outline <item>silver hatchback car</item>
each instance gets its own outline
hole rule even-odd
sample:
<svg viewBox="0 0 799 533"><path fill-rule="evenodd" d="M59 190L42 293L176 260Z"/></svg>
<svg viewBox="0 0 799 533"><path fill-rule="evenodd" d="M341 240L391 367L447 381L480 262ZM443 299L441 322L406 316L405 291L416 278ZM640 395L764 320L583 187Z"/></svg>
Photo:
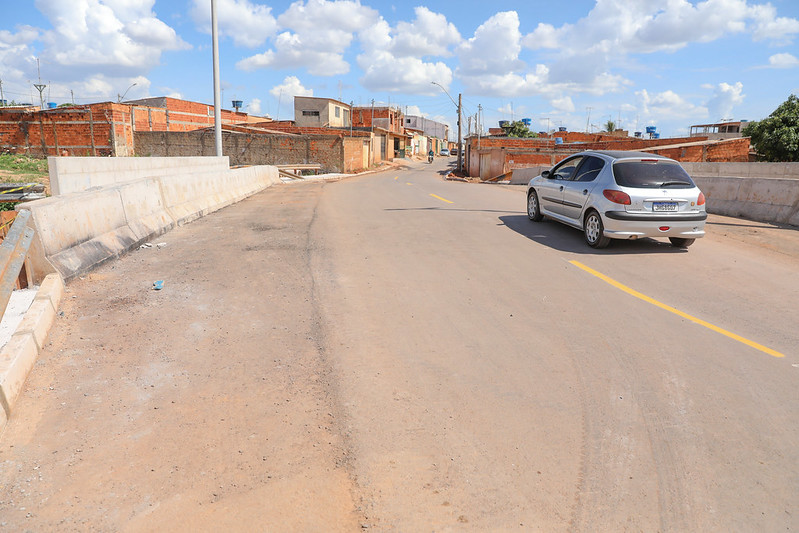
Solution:
<svg viewBox="0 0 799 533"><path fill-rule="evenodd" d="M704 236L704 227L707 216L704 195L677 161L662 156L640 152L614 151L586 151L571 156L529 181L527 195L527 212L529 220L540 221L544 216L582 230L588 245L595 248L604 248L614 239L636 239L644 237L667 237L674 246L684 248L694 243L695 239Z"/></svg>

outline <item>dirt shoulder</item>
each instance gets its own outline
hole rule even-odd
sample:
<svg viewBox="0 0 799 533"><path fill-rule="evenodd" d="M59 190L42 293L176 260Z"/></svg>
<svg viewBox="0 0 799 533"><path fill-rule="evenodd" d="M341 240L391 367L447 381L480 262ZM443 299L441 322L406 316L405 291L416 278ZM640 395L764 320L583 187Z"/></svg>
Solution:
<svg viewBox="0 0 799 533"><path fill-rule="evenodd" d="M297 187L276 187L154 240L167 245L138 250L70 284L57 321L0 441L0 529L21 530L192 530L351 531L359 528L344 447L336 429L337 415L318 333L319 320L309 279L309 229L323 183ZM152 290L155 280L164 280L164 290Z"/></svg>

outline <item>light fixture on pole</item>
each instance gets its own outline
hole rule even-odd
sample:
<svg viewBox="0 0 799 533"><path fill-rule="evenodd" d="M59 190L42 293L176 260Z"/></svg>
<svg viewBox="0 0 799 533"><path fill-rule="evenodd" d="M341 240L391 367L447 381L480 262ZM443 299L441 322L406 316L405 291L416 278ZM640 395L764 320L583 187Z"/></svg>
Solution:
<svg viewBox="0 0 799 533"><path fill-rule="evenodd" d="M128 91L133 87L137 85L137 83L135 82L129 86L125 91L125 92L120 95L118 92L118 103L121 103L122 101L125 97Z"/></svg>
<svg viewBox="0 0 799 533"><path fill-rule="evenodd" d="M432 84L437 86L441 88L454 104L456 105L458 114L458 119L457 123L458 127L458 164L457 168L459 173L462 173L462 129L461 125L462 105L462 95L463 94L459 93L459 98L457 104L455 101L450 95L446 89L440 84L436 82L431 82Z"/></svg>

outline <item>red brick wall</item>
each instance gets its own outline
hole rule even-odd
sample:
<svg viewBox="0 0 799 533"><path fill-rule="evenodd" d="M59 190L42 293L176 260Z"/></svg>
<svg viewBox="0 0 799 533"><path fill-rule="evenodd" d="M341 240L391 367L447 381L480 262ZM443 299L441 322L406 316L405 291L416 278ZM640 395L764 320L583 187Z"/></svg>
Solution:
<svg viewBox="0 0 799 533"><path fill-rule="evenodd" d="M58 155L65 154L75 156L100 155L132 155L133 138L129 106L111 103L104 103L87 106L72 107L32 112L21 110L0 109L0 150L15 153L25 153L33 155Z"/></svg>

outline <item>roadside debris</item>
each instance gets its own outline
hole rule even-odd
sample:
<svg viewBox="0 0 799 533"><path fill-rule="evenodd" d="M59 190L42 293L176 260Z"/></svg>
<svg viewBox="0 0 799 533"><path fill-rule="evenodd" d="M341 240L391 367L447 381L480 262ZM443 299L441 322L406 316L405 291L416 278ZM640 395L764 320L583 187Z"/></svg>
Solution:
<svg viewBox="0 0 799 533"><path fill-rule="evenodd" d="M164 285L164 281L162 280L158 280L153 283L153 290L162 290Z"/></svg>

